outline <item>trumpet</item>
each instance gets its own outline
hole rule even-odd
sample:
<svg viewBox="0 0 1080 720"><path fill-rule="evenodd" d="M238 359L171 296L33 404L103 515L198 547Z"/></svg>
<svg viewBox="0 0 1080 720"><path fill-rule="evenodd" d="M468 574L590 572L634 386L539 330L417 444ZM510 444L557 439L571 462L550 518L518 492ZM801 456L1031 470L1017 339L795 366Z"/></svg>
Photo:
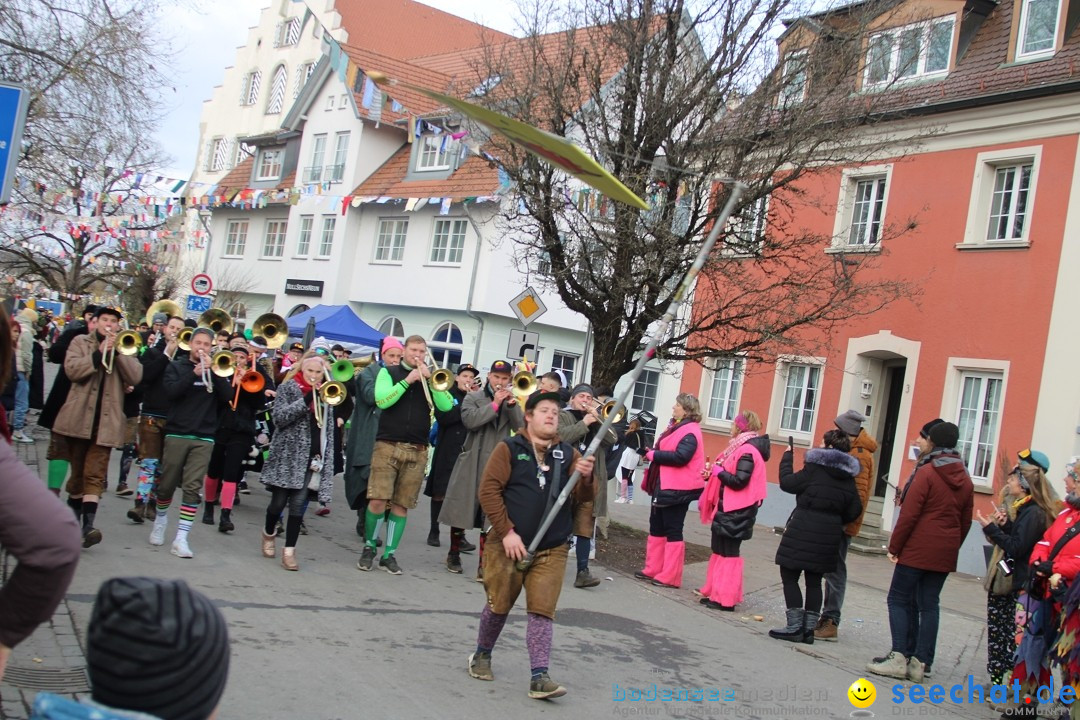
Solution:
<svg viewBox="0 0 1080 720"><path fill-rule="evenodd" d="M288 327L285 318L273 313L265 313L257 318L252 327L252 339L261 339L269 349L277 349L285 343L288 337Z"/></svg>
<svg viewBox="0 0 1080 720"><path fill-rule="evenodd" d="M212 330L215 334L223 331L228 333L232 332L234 325L233 320L226 311L220 308L211 308L201 314L197 321L198 327L206 327Z"/></svg>
<svg viewBox="0 0 1080 720"><path fill-rule="evenodd" d="M240 376L238 382L236 382L236 391L230 407L235 410L237 406L240 392L242 390L253 395L262 392L265 387L265 379L262 374L255 370L248 370Z"/></svg>
<svg viewBox="0 0 1080 720"><path fill-rule="evenodd" d="M107 374L112 374L114 368L116 352L126 356L132 356L136 354L142 346L142 339L138 332L133 330L124 330L113 337L111 348L102 356L102 366Z"/></svg>
<svg viewBox="0 0 1080 720"><path fill-rule="evenodd" d="M610 400L605 403L603 403L598 400L593 400L594 404L590 411L597 413L602 420L606 420L613 411L617 403L615 400ZM625 406L612 418L612 423L619 423L626 417L626 410Z"/></svg>

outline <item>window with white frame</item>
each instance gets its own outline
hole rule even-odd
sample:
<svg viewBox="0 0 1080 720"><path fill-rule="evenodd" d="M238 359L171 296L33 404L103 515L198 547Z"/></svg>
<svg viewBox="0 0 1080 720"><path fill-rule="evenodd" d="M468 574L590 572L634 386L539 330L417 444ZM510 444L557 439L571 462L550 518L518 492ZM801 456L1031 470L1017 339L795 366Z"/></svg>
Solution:
<svg viewBox="0 0 1080 720"><path fill-rule="evenodd" d="M631 407L638 411L656 412L656 405L660 376L660 371L652 369L644 368L634 385L631 402Z"/></svg>
<svg viewBox="0 0 1080 720"><path fill-rule="evenodd" d="M1003 165L995 168L994 186L991 198L988 229L986 237L987 241L1017 241L1023 239L1028 215L1028 205L1033 163L1027 162L1018 164Z"/></svg>
<svg viewBox="0 0 1080 720"><path fill-rule="evenodd" d="M780 108L792 106L802 102L805 98L808 84L808 52L805 48L785 54L780 91L778 96Z"/></svg>
<svg viewBox="0 0 1080 720"><path fill-rule="evenodd" d="M299 40L301 31L301 19L298 17L294 17L277 24L275 30L274 47L284 47L293 46L297 44Z"/></svg>
<svg viewBox="0 0 1080 720"><path fill-rule="evenodd" d="M259 153L256 176L256 181L272 180L276 180L280 179L282 171L282 164L283 150L279 149L263 149Z"/></svg>
<svg viewBox="0 0 1080 720"><path fill-rule="evenodd" d="M390 316L383 320L378 329L380 333L398 338L403 340L405 336L403 325L399 319L393 316Z"/></svg>
<svg viewBox="0 0 1080 720"><path fill-rule="evenodd" d="M335 141L333 164L326 169L326 180L333 182L341 182L343 178L348 150L350 132L336 132Z"/></svg>
<svg viewBox="0 0 1080 720"><path fill-rule="evenodd" d="M310 215L302 215L300 218L300 225L295 256L298 257L307 257L310 251L311 240L314 222L314 216Z"/></svg>
<svg viewBox="0 0 1080 720"><path fill-rule="evenodd" d="M821 382L821 366L799 363L787 363L784 369L784 391L779 426L780 430L789 433L812 433L814 419Z"/></svg>
<svg viewBox="0 0 1080 720"><path fill-rule="evenodd" d="M708 402L706 417L710 420L721 422L731 422L737 414L739 397L744 370L744 362L742 358L736 357L717 357L710 360L707 371L709 383Z"/></svg>
<svg viewBox="0 0 1080 720"><path fill-rule="evenodd" d="M336 107L336 95L329 95L327 97L325 109L327 111L333 111Z"/></svg>
<svg viewBox="0 0 1080 720"><path fill-rule="evenodd" d="M463 346L462 334L460 328L450 321L442 324L436 329L428 343L428 348L437 366L441 368L455 368L461 363Z"/></svg>
<svg viewBox="0 0 1080 720"><path fill-rule="evenodd" d="M229 310L229 315L234 319L234 332L242 332L246 329L247 313L247 308L245 303L237 302Z"/></svg>
<svg viewBox="0 0 1080 720"><path fill-rule="evenodd" d="M223 137L218 137L211 140L208 146L208 153L206 166L206 170L213 172L221 171L225 169L228 162L231 142Z"/></svg>
<svg viewBox="0 0 1080 720"><path fill-rule="evenodd" d="M869 39L864 74L864 87L871 88L892 82L940 76L947 73L951 57L955 18L951 16L924 22L915 23L872 35Z"/></svg>
<svg viewBox="0 0 1080 720"><path fill-rule="evenodd" d="M234 167L243 161L249 158L254 157L255 153L255 148L242 142L238 136L231 145L233 150L231 165Z"/></svg>
<svg viewBox="0 0 1080 720"><path fill-rule="evenodd" d="M1002 406L1003 374L990 372L961 371L957 418L959 437L957 449L972 479L978 481L988 482L993 474L995 459L994 449Z"/></svg>
<svg viewBox="0 0 1080 720"><path fill-rule="evenodd" d="M288 74L284 65L278 65L275 69L271 77L270 93L267 101L266 114L280 114L284 105L287 88Z"/></svg>
<svg viewBox="0 0 1080 720"><path fill-rule="evenodd" d="M305 169L304 178L304 183L320 183L323 179L323 168L325 160L325 155L327 139L327 134L318 134L313 136L312 149L310 163Z"/></svg>
<svg viewBox="0 0 1080 720"><path fill-rule="evenodd" d="M261 71L255 70L245 75L242 81L242 85L240 103L243 106L251 106L257 104L261 82Z"/></svg>
<svg viewBox="0 0 1080 720"><path fill-rule="evenodd" d="M234 220L228 222L224 254L225 257L239 257L244 255L249 224L248 220Z"/></svg>
<svg viewBox="0 0 1080 720"><path fill-rule="evenodd" d="M854 177L849 187L850 220L846 239L849 246L875 246L880 238L880 231L885 208L885 199L887 187L887 176Z"/></svg>
<svg viewBox="0 0 1080 720"><path fill-rule="evenodd" d="M336 216L331 215L323 216L321 236L317 256L321 258L328 258L331 254L333 246L334 234L336 227Z"/></svg>
<svg viewBox="0 0 1080 720"><path fill-rule="evenodd" d="M1060 0L1022 0L1015 57L1020 60L1036 58L1052 54L1055 48L1060 16Z"/></svg>
<svg viewBox="0 0 1080 720"><path fill-rule="evenodd" d="M421 136L418 152L416 171L449 169L450 161L456 142L443 132L439 134L425 134Z"/></svg>
<svg viewBox="0 0 1080 720"><path fill-rule="evenodd" d="M959 249L991 249L1002 246L1009 247L1025 246L1029 241L1032 213L1034 209L1042 147L1037 145L979 152L976 159L963 240L955 245Z"/></svg>
<svg viewBox="0 0 1080 720"><path fill-rule="evenodd" d="M552 370L556 370L561 371L566 381L568 388L572 388L576 383L575 375L578 362L581 356L558 351L554 351L552 361Z"/></svg>
<svg viewBox="0 0 1080 720"><path fill-rule="evenodd" d="M297 66L295 74L293 96L294 101L298 97L301 91L314 70L315 62L305 62Z"/></svg>
<svg viewBox="0 0 1080 720"><path fill-rule="evenodd" d="M276 220L268 220L266 226L262 256L264 258L278 258L282 257L284 253L285 239L287 227L287 219L278 219Z"/></svg>
<svg viewBox="0 0 1080 720"><path fill-rule="evenodd" d="M766 230L769 202L769 196L765 195L742 207L739 212L729 219L728 230L723 243L721 254L727 256L750 256L759 254L763 248Z"/></svg>
<svg viewBox="0 0 1080 720"><path fill-rule="evenodd" d="M430 262L434 264L446 264L459 265L462 261L467 221L463 220L455 220L441 219L435 221L430 258Z"/></svg>
<svg viewBox="0 0 1080 720"><path fill-rule="evenodd" d="M380 220L376 241L374 262L398 263L402 262L408 227L408 219L386 218Z"/></svg>

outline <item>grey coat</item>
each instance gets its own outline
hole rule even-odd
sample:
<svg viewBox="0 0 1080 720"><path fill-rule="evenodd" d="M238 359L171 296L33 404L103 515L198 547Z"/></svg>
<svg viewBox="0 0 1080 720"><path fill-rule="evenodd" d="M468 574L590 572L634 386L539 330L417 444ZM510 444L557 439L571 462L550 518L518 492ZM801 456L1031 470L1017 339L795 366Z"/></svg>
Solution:
<svg viewBox="0 0 1080 720"><path fill-rule="evenodd" d="M595 491L591 513L593 518L604 518L608 517L607 506L607 488L608 482L606 457L608 449L617 442L618 436L610 427L595 453L595 464L593 472ZM578 418L569 410L564 410L560 413L558 430L559 438L575 447L583 456L588 444L584 444L591 427ZM577 527L575 531L578 535L591 536L592 528Z"/></svg>
<svg viewBox="0 0 1080 720"><path fill-rule="evenodd" d="M493 396L488 385L483 389L469 393L461 403L461 419L469 433L452 471L439 519L440 523L453 527L464 528L480 527L480 513L477 493L480 480L487 462L498 443L509 437L511 432L524 428L524 418L520 401L508 407L505 403L497 414L492 408Z"/></svg>
<svg viewBox="0 0 1080 720"><path fill-rule="evenodd" d="M279 386L272 410L274 432L267 459L261 474L261 481L270 486L292 489L301 489L306 486L307 474L310 464L311 427L314 423L314 416L296 381L288 381ZM333 460L334 432L327 427L325 444L322 455L324 461L320 475L318 500L323 503L331 502L333 486ZM328 419L333 415L328 411Z"/></svg>
<svg viewBox="0 0 1080 720"><path fill-rule="evenodd" d="M345 451L344 477L346 498L350 507L355 510L362 506L361 499L366 496L373 450L381 412L375 403L374 388L377 375L383 367L381 363L371 363L356 378L357 393L353 413L351 417Z"/></svg>

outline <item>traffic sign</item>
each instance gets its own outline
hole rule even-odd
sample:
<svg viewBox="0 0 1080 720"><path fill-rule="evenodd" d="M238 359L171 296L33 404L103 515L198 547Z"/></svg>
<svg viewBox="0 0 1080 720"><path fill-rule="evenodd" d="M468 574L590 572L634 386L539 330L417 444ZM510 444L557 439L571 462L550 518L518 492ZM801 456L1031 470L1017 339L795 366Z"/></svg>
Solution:
<svg viewBox="0 0 1080 720"><path fill-rule="evenodd" d="M194 276L191 282L192 291L197 295L201 296L205 296L210 294L213 288L212 282L210 276L204 273L201 273Z"/></svg>
<svg viewBox="0 0 1080 720"><path fill-rule="evenodd" d="M15 84L0 83L0 204L8 203L19 158L28 102L28 94L25 88Z"/></svg>
<svg viewBox="0 0 1080 720"><path fill-rule="evenodd" d="M210 297L197 295L188 295L187 297L186 310L191 313L200 314L210 309L212 301Z"/></svg>
<svg viewBox="0 0 1080 720"><path fill-rule="evenodd" d="M507 353L508 358L515 360L523 358L528 361L534 363L538 363L539 333L515 329L510 331Z"/></svg>
<svg viewBox="0 0 1080 720"><path fill-rule="evenodd" d="M535 320L545 313L547 309L537 293L530 286L510 302L510 306L513 311L523 326L527 327L529 323Z"/></svg>

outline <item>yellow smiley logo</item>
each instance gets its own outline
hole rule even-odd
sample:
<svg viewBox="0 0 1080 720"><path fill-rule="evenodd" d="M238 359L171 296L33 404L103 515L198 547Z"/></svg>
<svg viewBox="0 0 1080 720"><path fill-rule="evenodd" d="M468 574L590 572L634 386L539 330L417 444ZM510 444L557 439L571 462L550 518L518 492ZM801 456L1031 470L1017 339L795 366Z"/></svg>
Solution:
<svg viewBox="0 0 1080 720"><path fill-rule="evenodd" d="M859 678L848 688L848 698L852 705L857 708L864 709L871 706L876 698L876 689L874 685L864 678Z"/></svg>

